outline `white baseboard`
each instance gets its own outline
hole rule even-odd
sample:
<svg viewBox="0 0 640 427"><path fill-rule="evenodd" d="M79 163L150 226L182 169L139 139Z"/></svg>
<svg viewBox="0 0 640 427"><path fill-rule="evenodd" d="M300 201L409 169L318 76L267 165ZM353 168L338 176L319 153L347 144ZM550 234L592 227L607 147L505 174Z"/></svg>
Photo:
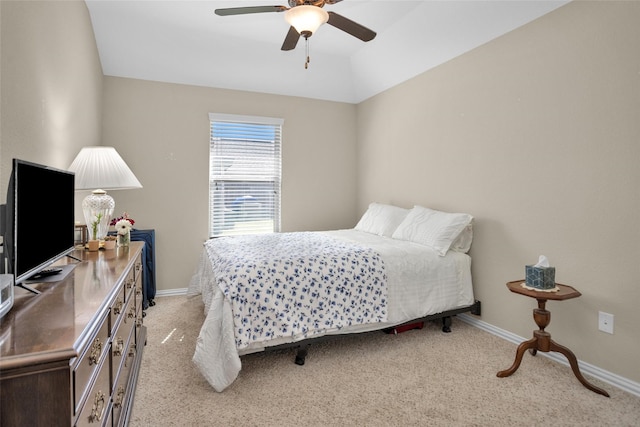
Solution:
<svg viewBox="0 0 640 427"><path fill-rule="evenodd" d="M162 290L157 291L156 296L157 297L171 296L175 296L186 295L188 289L186 288L180 288L176 289Z"/></svg>
<svg viewBox="0 0 640 427"><path fill-rule="evenodd" d="M640 383L635 382L585 362L578 360L578 364L581 372L618 388L634 395L640 397ZM476 327L506 340L515 344L519 344L527 339L497 327L478 319L471 315L462 313L456 316L461 320ZM551 359L566 366L570 366L567 359L562 355L555 352L538 352L538 354Z"/></svg>

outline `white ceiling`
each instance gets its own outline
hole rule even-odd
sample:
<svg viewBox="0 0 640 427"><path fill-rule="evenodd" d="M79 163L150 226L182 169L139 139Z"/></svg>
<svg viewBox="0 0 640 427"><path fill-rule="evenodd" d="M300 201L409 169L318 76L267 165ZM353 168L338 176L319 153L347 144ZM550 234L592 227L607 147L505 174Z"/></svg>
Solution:
<svg viewBox="0 0 640 427"><path fill-rule="evenodd" d="M295 96L352 103L357 103L466 52L531 21L563 5L569 1L519 0L488 1L484 0L425 0L421 1L395 0L347 0L324 7L378 32L376 39L365 43L325 23L309 40L311 61L308 69L304 69L305 55L304 39L300 40L295 50L286 52L279 49L290 26L284 21L284 13L267 13L221 17L213 13L218 8L270 5L288 5L287 0L186 1L148 0L85 0L90 14L104 75Z"/></svg>

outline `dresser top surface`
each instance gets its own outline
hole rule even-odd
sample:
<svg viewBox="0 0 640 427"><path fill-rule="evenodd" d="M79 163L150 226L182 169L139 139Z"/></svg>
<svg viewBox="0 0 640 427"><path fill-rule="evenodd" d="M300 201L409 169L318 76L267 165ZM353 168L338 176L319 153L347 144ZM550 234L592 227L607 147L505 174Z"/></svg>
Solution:
<svg viewBox="0 0 640 427"><path fill-rule="evenodd" d="M40 283L28 285L42 292L38 295L16 287L13 307L0 321L0 369L12 365L16 358L32 357L67 358L77 351L78 346L91 323L100 321L109 309L108 305L118 292L127 271L133 266L143 247L144 242L131 242L130 246L94 252L83 250L76 250L69 254L81 261L66 257L55 265L76 265L64 279L56 282Z"/></svg>

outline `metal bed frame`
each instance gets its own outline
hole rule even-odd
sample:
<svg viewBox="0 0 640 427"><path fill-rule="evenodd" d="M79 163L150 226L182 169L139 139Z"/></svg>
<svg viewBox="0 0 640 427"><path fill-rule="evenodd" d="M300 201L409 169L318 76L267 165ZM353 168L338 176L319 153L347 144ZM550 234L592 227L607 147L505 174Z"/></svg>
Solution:
<svg viewBox="0 0 640 427"><path fill-rule="evenodd" d="M382 328L379 331L393 332L394 328L399 328L403 326L426 321L442 320L442 330L445 334L451 332L452 317L458 314L469 312L475 315L481 315L481 301L475 300L474 304L468 306L442 312L416 319L411 320L395 326ZM332 335L326 335L319 337L311 338L291 343L287 343L265 348L265 351L275 351L294 348L298 348L294 363L301 366L305 364L305 360L311 345L332 340L347 338L356 334L375 332L374 331L348 333Z"/></svg>

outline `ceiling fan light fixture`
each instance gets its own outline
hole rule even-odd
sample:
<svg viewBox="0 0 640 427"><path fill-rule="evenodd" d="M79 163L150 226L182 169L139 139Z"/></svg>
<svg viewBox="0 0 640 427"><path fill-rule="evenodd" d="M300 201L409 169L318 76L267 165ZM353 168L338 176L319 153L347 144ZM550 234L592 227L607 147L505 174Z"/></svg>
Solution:
<svg viewBox="0 0 640 427"><path fill-rule="evenodd" d="M300 5L287 10L284 15L286 21L298 31L298 33L306 37L314 33L320 26L328 21L329 15L325 10L317 6L307 5Z"/></svg>

